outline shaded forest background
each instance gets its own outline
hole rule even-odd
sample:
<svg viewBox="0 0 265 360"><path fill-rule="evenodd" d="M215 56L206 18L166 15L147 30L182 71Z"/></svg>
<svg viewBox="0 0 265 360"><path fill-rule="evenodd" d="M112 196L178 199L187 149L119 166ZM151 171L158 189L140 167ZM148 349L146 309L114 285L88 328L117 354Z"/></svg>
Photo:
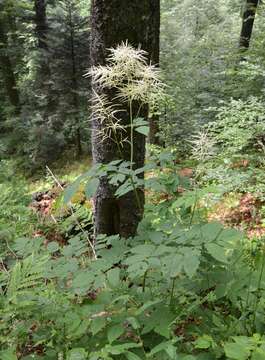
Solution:
<svg viewBox="0 0 265 360"><path fill-rule="evenodd" d="M83 153L88 155L91 151L91 142L89 117L90 113L89 99L91 95L90 79L84 76L89 67L90 61L89 51L90 41L89 4L85 1L40 1L6 1L1 2L1 70L0 74L1 88L1 158L12 157L20 167L27 171L31 172L65 156L65 152L69 151L78 157ZM168 86L168 102L159 108L160 122L160 142L169 145L180 144L179 149L184 154L189 148L187 140L191 135L199 131L202 125L214 119L215 114L208 109L232 98L245 100L250 96L262 96L264 56L263 32L264 28L263 13L263 6L259 7L256 19L251 48L247 55L249 62L239 62L240 56L238 50L239 38L244 10L242 1L207 1L201 4L186 0L176 3L168 0L161 3L161 45L160 64L165 82Z"/></svg>

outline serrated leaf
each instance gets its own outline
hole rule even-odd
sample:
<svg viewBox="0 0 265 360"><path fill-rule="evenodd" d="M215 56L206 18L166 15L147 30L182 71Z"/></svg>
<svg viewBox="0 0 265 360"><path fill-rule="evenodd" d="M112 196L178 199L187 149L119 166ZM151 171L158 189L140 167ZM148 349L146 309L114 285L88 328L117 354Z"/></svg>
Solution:
<svg viewBox="0 0 265 360"><path fill-rule="evenodd" d="M142 360L139 356L131 352L126 352L125 355L128 360Z"/></svg>
<svg viewBox="0 0 265 360"><path fill-rule="evenodd" d="M220 223L214 222L210 223L209 223L202 226L200 230L200 233L203 238L204 243L208 243L218 239L221 235L224 230L223 226Z"/></svg>
<svg viewBox="0 0 265 360"><path fill-rule="evenodd" d="M208 252L212 257L218 261L223 263L227 263L227 257L225 252L226 250L225 248L216 244L212 243L207 243L209 244L205 244L205 247Z"/></svg>
<svg viewBox="0 0 265 360"><path fill-rule="evenodd" d="M86 185L85 188L85 194L87 198L92 198L95 194L99 185L99 180L98 178L94 178L90 180L89 180Z"/></svg>
<svg viewBox="0 0 265 360"><path fill-rule="evenodd" d="M115 325L110 328L107 333L108 340L110 344L120 337L124 332L124 327L120 325Z"/></svg>
<svg viewBox="0 0 265 360"><path fill-rule="evenodd" d="M179 254L174 254L176 255L169 256L167 259L171 261L167 261L169 264L169 276L172 278L176 278L181 272L183 265L183 256Z"/></svg>
<svg viewBox="0 0 265 360"><path fill-rule="evenodd" d="M119 285L120 281L120 270L119 268L115 268L108 271L107 275L107 279L109 283L112 287L117 287Z"/></svg>
<svg viewBox="0 0 265 360"><path fill-rule="evenodd" d="M124 195L133 190L133 185L132 187L131 181L128 180L124 183L116 190L115 195L118 197L120 197Z"/></svg>
<svg viewBox="0 0 265 360"><path fill-rule="evenodd" d="M87 353L84 348L75 348L77 349L73 349L67 352L67 356L66 359L69 360L86 360L87 358Z"/></svg>
<svg viewBox="0 0 265 360"><path fill-rule="evenodd" d="M184 256L183 263L184 270L188 276L188 277L192 278L196 273L200 264L200 251L196 249L185 248L185 249L183 252Z"/></svg>
<svg viewBox="0 0 265 360"><path fill-rule="evenodd" d="M147 302L141 307L136 311L136 314L137 316L141 314L151 307L158 304L162 302L162 300L156 300L152 301L149 301Z"/></svg>
<svg viewBox="0 0 265 360"><path fill-rule="evenodd" d="M134 119L133 118L133 122L134 126L144 126L148 125L148 121L146 121L143 117L139 117Z"/></svg>
<svg viewBox="0 0 265 360"><path fill-rule="evenodd" d="M125 344L113 346L110 348L109 352L114 355L119 355L127 352L127 350L134 348L138 348L142 346L141 344L131 343L125 343Z"/></svg>
<svg viewBox="0 0 265 360"><path fill-rule="evenodd" d="M90 289L91 285L92 285L95 278L94 279L94 274L88 271L84 271L84 272L77 273L73 280L72 285L73 288L76 293L81 293L85 292Z"/></svg>
<svg viewBox="0 0 265 360"><path fill-rule="evenodd" d="M135 132L136 130L137 132L146 136L148 136L149 132L149 127L147 126L142 126L135 128Z"/></svg>
<svg viewBox="0 0 265 360"><path fill-rule="evenodd" d="M251 360L264 360L265 358L265 351L259 348L260 349L255 350L252 354Z"/></svg>
<svg viewBox="0 0 265 360"><path fill-rule="evenodd" d="M163 342L153 348L150 353L148 353L147 357L151 357L156 354L162 351L166 351L172 360L173 359L176 357L176 348L173 346L171 341L165 341L167 342ZM169 354L168 352L169 350Z"/></svg>
<svg viewBox="0 0 265 360"><path fill-rule="evenodd" d="M95 335L101 331L106 325L106 319L103 317L99 317L95 319L94 318L91 324L91 331L93 335Z"/></svg>
<svg viewBox="0 0 265 360"><path fill-rule="evenodd" d="M128 323L130 323L134 330L135 329L139 329L141 327L140 324L137 319L133 317L128 317L130 318L127 318Z"/></svg>
<svg viewBox="0 0 265 360"><path fill-rule="evenodd" d="M204 335L200 337L195 341L195 348L202 349L207 349L211 347L213 342L213 341L212 337L208 336L209 335Z"/></svg>
<svg viewBox="0 0 265 360"><path fill-rule="evenodd" d="M17 358L16 354L15 349L10 349L6 350L0 351L0 359L3 360L17 360Z"/></svg>
<svg viewBox="0 0 265 360"><path fill-rule="evenodd" d="M52 242L47 245L47 250L51 253L53 253L59 250L59 244L56 242Z"/></svg>
<svg viewBox="0 0 265 360"><path fill-rule="evenodd" d="M155 251L156 250L156 246L152 245L139 245L133 248L132 248L131 252L147 257L152 255Z"/></svg>
<svg viewBox="0 0 265 360"><path fill-rule="evenodd" d="M224 347L224 350L227 357L232 360L247 360L250 354L250 350L246 347L242 346L242 344L236 343L226 343Z"/></svg>
<svg viewBox="0 0 265 360"><path fill-rule="evenodd" d="M80 181L82 180L78 178L77 180L70 185L64 190L64 194L63 199L64 204L68 204L71 200L78 190L80 186Z"/></svg>
<svg viewBox="0 0 265 360"><path fill-rule="evenodd" d="M172 344L168 344L168 345L165 350L168 355L169 355L170 359L175 360L177 357L177 351L176 346L175 348Z"/></svg>

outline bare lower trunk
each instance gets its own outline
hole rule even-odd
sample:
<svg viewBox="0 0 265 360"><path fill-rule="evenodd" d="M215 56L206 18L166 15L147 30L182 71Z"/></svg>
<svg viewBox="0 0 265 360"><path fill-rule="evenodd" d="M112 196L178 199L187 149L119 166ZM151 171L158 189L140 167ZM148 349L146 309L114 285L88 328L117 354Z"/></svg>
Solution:
<svg viewBox="0 0 265 360"><path fill-rule="evenodd" d="M149 59L157 59L159 51L159 46L157 43L159 28L159 22L155 22L158 29L154 26L154 21L153 17L154 11L159 13L159 0L137 0L126 2L122 0L92 0L91 23L92 23L91 40L91 64L95 66L101 65L105 65L109 47L115 47L125 41L136 48L140 47L149 53ZM118 234L126 238L134 235L137 229L138 224L142 217L144 204L144 190L138 190L138 201L137 203L135 195L132 191L118 200L114 195L115 190L104 177L101 181L95 199L95 229L96 235L101 234L105 234L109 235ZM115 143L110 139L99 141L98 136L98 132L103 129L101 122L95 117L92 123L92 132L93 158L95 163L107 163L117 159L122 159ZM145 138L142 134L134 133L134 158L135 168L139 168L144 165L145 153ZM123 159L129 161L130 159L130 148L126 144L123 149ZM122 116L122 123L127 126L130 122L128 113ZM106 94L111 98L113 103L115 103L115 94ZM146 118L147 112L145 108L140 115ZM94 84L94 90L100 93L104 91L97 89Z"/></svg>

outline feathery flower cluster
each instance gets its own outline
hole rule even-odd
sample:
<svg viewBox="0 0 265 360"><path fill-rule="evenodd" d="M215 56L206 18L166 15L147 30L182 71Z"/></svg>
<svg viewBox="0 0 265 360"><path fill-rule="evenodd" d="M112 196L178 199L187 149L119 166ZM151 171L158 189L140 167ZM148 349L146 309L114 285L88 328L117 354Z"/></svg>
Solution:
<svg viewBox="0 0 265 360"><path fill-rule="evenodd" d="M215 147L216 143L214 139L213 139L209 136L207 131L201 131L197 134L192 136L194 137L193 138L190 142L192 147L192 154L193 158L200 161L204 161L210 158L215 155L216 151Z"/></svg>
<svg viewBox="0 0 265 360"><path fill-rule="evenodd" d="M135 49L127 43L123 43L116 48L111 48L109 57L107 59L107 65L94 67L85 75L91 76L96 88L104 90L113 89L115 94L114 101L110 102L106 95L100 95L95 93L92 110L104 124L104 133L103 138L111 136L111 128L116 131L119 130L125 130L120 124L118 113L124 109L133 102L138 102L139 106L148 105L153 106L155 99L161 98L164 94L164 86L159 77L159 72L156 67L147 63L147 53L140 49Z"/></svg>

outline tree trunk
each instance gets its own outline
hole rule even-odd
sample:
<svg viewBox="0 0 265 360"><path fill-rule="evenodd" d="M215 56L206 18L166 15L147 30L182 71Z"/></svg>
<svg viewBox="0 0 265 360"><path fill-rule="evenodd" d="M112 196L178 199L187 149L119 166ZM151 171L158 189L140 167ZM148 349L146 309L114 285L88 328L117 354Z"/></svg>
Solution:
<svg viewBox="0 0 265 360"><path fill-rule="evenodd" d="M39 62L39 68L37 73L35 87L36 85L36 93L40 92L41 95L46 97L46 102L40 103L39 108L42 114L45 127L47 124L48 118L53 114L56 107L56 95L54 92L52 82L52 77L50 65L50 51L48 41L49 29L46 12L47 0L34 0L35 18L35 30L38 43L38 48L40 53Z"/></svg>
<svg viewBox="0 0 265 360"><path fill-rule="evenodd" d="M154 14L159 14L159 0L137 0L126 2L122 0L92 0L91 19L91 66L105 65L108 54L108 49L114 47L126 41L137 49L140 45L143 50L147 51L149 60L158 61L159 46L158 42L159 36L159 16L154 19ZM138 190L138 196L141 204L139 209L134 193L130 192L121 198L116 199L114 195L115 189L109 185L106 178L100 180L100 184L94 200L95 204L95 234L106 234L108 235L119 234L123 237L127 238L135 234L138 224L142 217L144 202L144 194L143 190ZM106 163L120 158L116 144L111 140L98 141L98 133L102 126L101 122L94 117L92 123L92 135L93 157L95 163ZM139 168L144 165L145 153L145 138L142 134L134 133L134 158L135 168ZM124 160L130 160L130 152L127 145L123 146L123 156ZM124 125L129 124L129 117L126 113L122 120ZM111 94L112 102L115 103L115 94ZM94 83L94 90L102 93L102 90L96 88ZM141 115L146 117L147 113L144 109Z"/></svg>
<svg viewBox="0 0 265 360"><path fill-rule="evenodd" d="M16 80L13 69L12 64L8 52L8 42L7 35L5 31L5 25L0 18L0 66L5 85L7 96L11 105L14 109L16 114L18 115L20 111L20 107L19 94L16 84Z"/></svg>
<svg viewBox="0 0 265 360"><path fill-rule="evenodd" d="M47 20L46 7L46 0L34 0L35 18L35 30L38 43L38 48L40 52L39 66L39 70L37 75L37 83L42 89L44 85L44 88L48 94L51 86L47 86L50 80L51 74L49 60L49 56L48 35L49 29Z"/></svg>
<svg viewBox="0 0 265 360"><path fill-rule="evenodd" d="M254 22L259 1L260 0L246 0L246 3L245 8L243 12L243 18L239 45L241 50L247 50L249 47L253 29Z"/></svg>
<svg viewBox="0 0 265 360"><path fill-rule="evenodd" d="M151 8L152 9L151 22L149 25L153 28L154 33L152 46L153 50L151 56L151 60L154 65L159 66L160 54L160 0L156 0L158 1L153 1ZM149 140L150 144L157 145L161 145L161 142L158 136L159 130L159 117L158 115L154 115L150 120L150 127Z"/></svg>
<svg viewBox="0 0 265 360"><path fill-rule="evenodd" d="M35 29L38 42L38 47L41 49L48 50L47 40L48 32L48 28L46 12L46 0L35 0L34 4L35 14L35 19L36 27Z"/></svg>
<svg viewBox="0 0 265 360"><path fill-rule="evenodd" d="M76 61L75 42L75 32L72 13L72 5L70 1L67 5L68 13L68 18L70 30L70 44L71 52L72 74L72 87L73 105L76 114L75 117L76 124L75 125L75 140L76 144L77 158L79 158L82 154L81 132L80 131L79 109L80 107L78 93L78 81Z"/></svg>

